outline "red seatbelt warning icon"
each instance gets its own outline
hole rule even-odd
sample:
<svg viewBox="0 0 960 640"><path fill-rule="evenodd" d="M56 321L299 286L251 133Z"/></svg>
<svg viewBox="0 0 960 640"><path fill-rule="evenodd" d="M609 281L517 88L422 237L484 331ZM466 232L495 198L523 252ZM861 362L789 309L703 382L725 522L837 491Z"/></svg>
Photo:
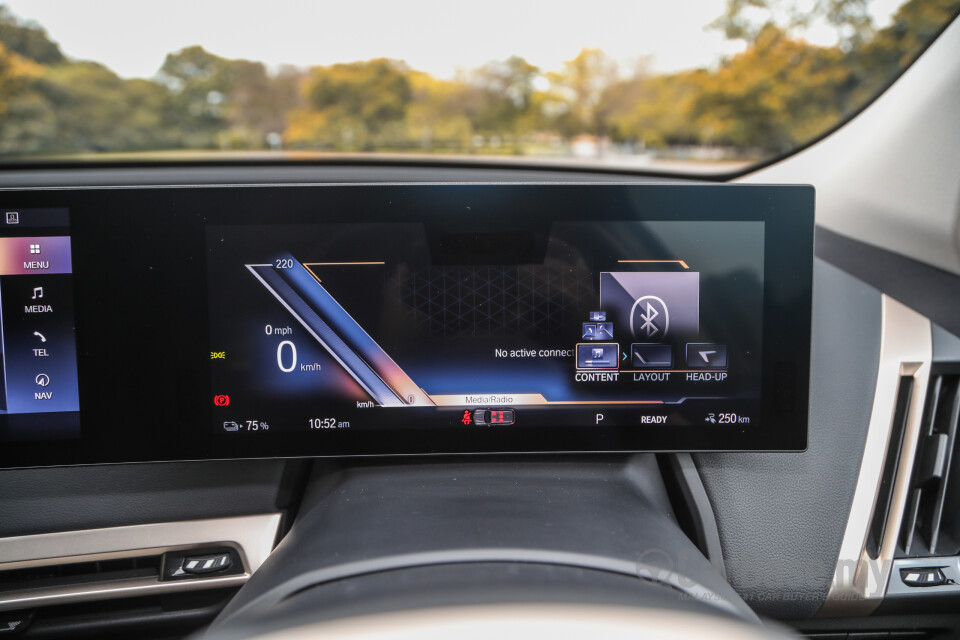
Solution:
<svg viewBox="0 0 960 640"><path fill-rule="evenodd" d="M472 423L472 419L470 410L464 410L463 415L461 421L464 425L468 425Z"/></svg>

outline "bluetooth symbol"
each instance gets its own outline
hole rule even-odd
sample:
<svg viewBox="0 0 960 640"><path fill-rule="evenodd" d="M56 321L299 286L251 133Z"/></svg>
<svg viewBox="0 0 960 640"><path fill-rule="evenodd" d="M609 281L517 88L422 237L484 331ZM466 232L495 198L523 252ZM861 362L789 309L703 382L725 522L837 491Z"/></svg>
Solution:
<svg viewBox="0 0 960 640"><path fill-rule="evenodd" d="M646 295L636 300L630 312L629 325L634 336L648 340L662 341L666 338L669 331L669 312L665 303L661 298L651 295Z"/></svg>
<svg viewBox="0 0 960 640"><path fill-rule="evenodd" d="M661 314L653 308L652 304L648 302L646 306L647 314L641 314L641 318L645 322L640 326L641 331L646 331L646 336L649 338L655 335L660 330L653 324L653 320Z"/></svg>

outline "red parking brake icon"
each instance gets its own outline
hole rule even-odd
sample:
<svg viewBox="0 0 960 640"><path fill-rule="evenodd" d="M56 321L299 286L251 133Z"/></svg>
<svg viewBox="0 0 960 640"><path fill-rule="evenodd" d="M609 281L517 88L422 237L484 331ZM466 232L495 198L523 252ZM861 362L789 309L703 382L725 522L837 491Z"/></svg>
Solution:
<svg viewBox="0 0 960 640"><path fill-rule="evenodd" d="M228 406L230 403L230 399L228 395L222 394L214 396L214 402L215 406Z"/></svg>

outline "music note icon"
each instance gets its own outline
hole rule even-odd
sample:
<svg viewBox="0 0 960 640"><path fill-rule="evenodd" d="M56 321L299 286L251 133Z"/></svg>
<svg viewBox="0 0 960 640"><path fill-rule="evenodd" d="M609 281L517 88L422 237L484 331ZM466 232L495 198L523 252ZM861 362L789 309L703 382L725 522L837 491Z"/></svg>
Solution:
<svg viewBox="0 0 960 640"><path fill-rule="evenodd" d="M33 295L31 299L35 300L39 298L43 298L44 294L43 287L35 287L33 290Z"/></svg>

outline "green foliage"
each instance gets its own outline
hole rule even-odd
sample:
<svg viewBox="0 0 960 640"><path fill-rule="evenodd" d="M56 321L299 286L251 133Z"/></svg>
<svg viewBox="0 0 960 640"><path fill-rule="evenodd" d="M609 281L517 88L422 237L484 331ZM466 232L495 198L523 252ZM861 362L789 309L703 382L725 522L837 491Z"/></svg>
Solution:
<svg viewBox="0 0 960 640"><path fill-rule="evenodd" d="M539 69L521 57L514 56L502 61L490 62L474 72L467 83L461 87L461 104L464 112L477 132L485 134L517 134L525 122L524 117L530 113L535 92L534 83L539 73Z"/></svg>
<svg viewBox="0 0 960 640"><path fill-rule="evenodd" d="M387 59L376 59L368 61L313 67L304 81L304 96L307 107L291 113L285 135L286 141L293 146L329 148L340 150L366 150L389 145L402 135L400 124L405 117L412 93L408 67L403 63Z"/></svg>
<svg viewBox="0 0 960 640"><path fill-rule="evenodd" d="M172 113L177 114L178 128L183 139L183 146L190 148L262 148L266 146L266 134L282 131L285 111L293 106L288 85L283 76L270 77L262 63L243 60L229 60L210 53L199 46L193 46L167 56L156 79L170 91Z"/></svg>
<svg viewBox="0 0 960 640"><path fill-rule="evenodd" d="M868 7L869 0L815 0L804 2L785 0L726 0L725 12L708 26L722 31L728 39L755 42L766 27L774 27L791 36L808 28L816 21L821 20L836 29L842 48L848 49L869 39L873 26Z"/></svg>
<svg viewBox="0 0 960 640"><path fill-rule="evenodd" d="M729 60L715 73L704 78L691 110L691 116L699 123L706 142L737 147L761 148L773 151L786 151L800 141L813 139L840 120L842 114L836 99L842 94L849 80L849 72L842 63L843 54L836 48L819 48L788 38L778 27L767 25L747 51Z"/></svg>
<svg viewBox="0 0 960 640"><path fill-rule="evenodd" d="M686 145L700 142L700 133L696 123L691 117L695 103L709 75L705 70L664 75L639 75L617 82L608 89L604 96L607 128L612 138L619 142L633 142L645 148L661 148L673 145Z"/></svg>
<svg viewBox="0 0 960 640"><path fill-rule="evenodd" d="M873 38L851 53L849 64L856 76L857 86L851 98L852 103L859 104L868 100L902 69L909 65L913 58L960 10L960 0L908 0L895 12L891 25L877 32Z"/></svg>
<svg viewBox="0 0 960 640"><path fill-rule="evenodd" d="M60 64L66 60L56 43L49 39L44 29L37 25L23 23L14 16L5 5L0 4L0 41L8 51L14 52L24 58L46 65Z"/></svg>
<svg viewBox="0 0 960 640"><path fill-rule="evenodd" d="M601 135L605 133L605 120L602 105L605 92L617 79L617 66L602 50L585 48L573 59L564 63L564 70L548 75L558 98L567 104L567 108L560 113L557 119L559 128L569 135L575 135L581 133L595 133Z"/></svg>

